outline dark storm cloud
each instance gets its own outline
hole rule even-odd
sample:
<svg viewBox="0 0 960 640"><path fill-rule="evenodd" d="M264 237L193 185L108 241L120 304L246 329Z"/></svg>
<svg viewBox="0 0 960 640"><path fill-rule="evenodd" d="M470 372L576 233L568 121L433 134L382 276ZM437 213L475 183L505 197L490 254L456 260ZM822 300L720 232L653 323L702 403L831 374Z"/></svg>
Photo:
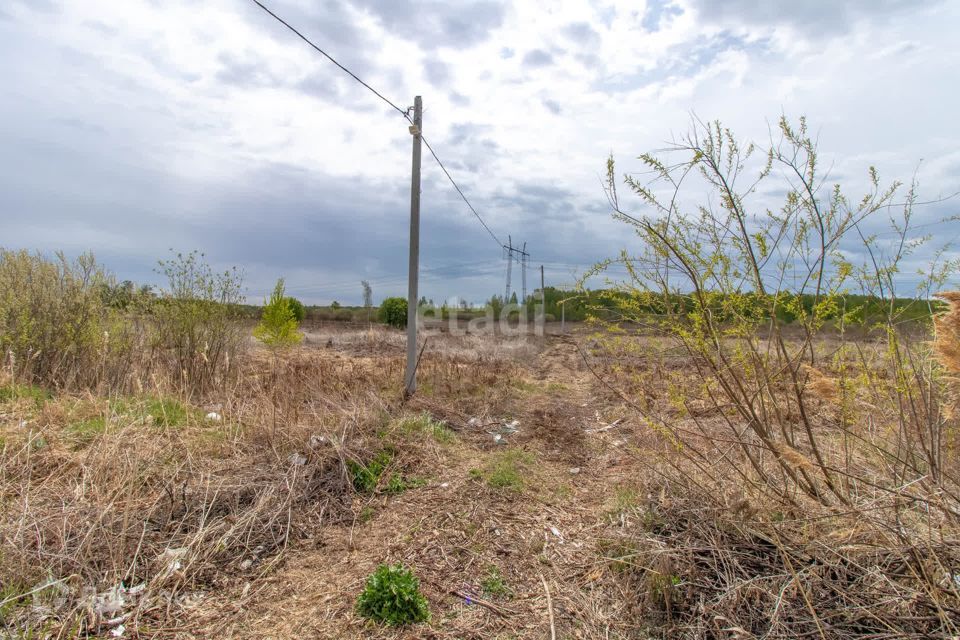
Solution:
<svg viewBox="0 0 960 640"><path fill-rule="evenodd" d="M800 2L793 0L727 0L723 2L712 0L692 0L692 4L696 9L701 19L739 25L745 24L794 27L811 37L832 36L848 32L858 20L884 18L938 4L942 0L847 0L840 2L836 0L807 0Z"/></svg>
<svg viewBox="0 0 960 640"><path fill-rule="evenodd" d="M445 46L460 48L471 47L484 41L503 23L505 8L502 3L485 0L466 0L454 3L431 0L352 0L354 6L361 8L376 16L386 30L392 34L416 42L426 51Z"/></svg>
<svg viewBox="0 0 960 640"><path fill-rule="evenodd" d="M552 54L542 49L533 49L524 55L522 63L524 67L532 69L541 68L552 65L554 61Z"/></svg>

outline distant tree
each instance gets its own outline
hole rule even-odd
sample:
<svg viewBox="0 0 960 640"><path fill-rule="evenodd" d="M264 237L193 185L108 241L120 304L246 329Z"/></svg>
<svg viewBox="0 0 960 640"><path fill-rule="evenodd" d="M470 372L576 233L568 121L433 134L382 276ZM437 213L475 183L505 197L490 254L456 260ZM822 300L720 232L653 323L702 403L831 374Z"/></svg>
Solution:
<svg viewBox="0 0 960 640"><path fill-rule="evenodd" d="M287 297L286 300L298 323L302 323L306 317L306 309L302 302L293 297Z"/></svg>
<svg viewBox="0 0 960 640"><path fill-rule="evenodd" d="M284 295L284 282L282 278L277 281L273 294L265 303L260 322L254 329L254 336L269 347L276 349L292 346L302 341L302 335L298 332L299 323L293 310L290 305L290 299Z"/></svg>
<svg viewBox="0 0 960 640"><path fill-rule="evenodd" d="M336 310L340 309L341 307L340 303L335 300L331 303L330 307L331 309Z"/></svg>
<svg viewBox="0 0 960 640"><path fill-rule="evenodd" d="M418 302L418 306L422 307L427 306L427 299L425 296L421 296L420 300Z"/></svg>
<svg viewBox="0 0 960 640"><path fill-rule="evenodd" d="M373 306L373 302L372 289L368 281L362 279L361 283L363 292L363 306L368 309Z"/></svg>
<svg viewBox="0 0 960 640"><path fill-rule="evenodd" d="M381 304L379 309L378 316L380 322L398 328L404 328L407 324L407 299L400 297L391 297L385 299Z"/></svg>

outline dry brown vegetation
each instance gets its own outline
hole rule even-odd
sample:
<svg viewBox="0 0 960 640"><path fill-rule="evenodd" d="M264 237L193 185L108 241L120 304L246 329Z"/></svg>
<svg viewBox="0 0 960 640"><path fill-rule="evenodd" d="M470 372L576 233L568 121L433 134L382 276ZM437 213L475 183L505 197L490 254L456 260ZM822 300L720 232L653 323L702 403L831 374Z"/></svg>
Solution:
<svg viewBox="0 0 960 640"><path fill-rule="evenodd" d="M843 474L851 504L825 504L798 491L785 502L760 489L736 446L723 444L726 416L705 399L687 360L656 335L626 335L614 343L581 329L570 336L517 339L428 332L417 397L402 403L403 335L374 327L314 332L275 369L272 357L253 346L226 385L191 399L170 393L166 384L127 394L49 393L6 377L0 382L0 435L3 439L0 579L3 627L16 637L108 637L122 626L123 637L542 638L554 632L558 638L739 637L945 637L956 633L960 574L954 497L921 477L893 491L869 480L887 458L876 451L897 423L891 407L866 391L842 403L834 367L824 364L808 377L819 408L816 426L831 443L829 459ZM415 571L433 610L431 622L407 628L379 627L356 616L353 605L365 579L380 563L400 561ZM704 456L693 457L645 416L668 413ZM352 473L386 451L386 470L366 489L356 487ZM887 369L883 343L864 340L857 347L879 380ZM784 454L798 470L811 463L799 451ZM846 412L847 433L835 428L838 413ZM837 345L825 340L817 348L835 352ZM955 460L950 440L944 459ZM502 425L518 420L515 434Z"/></svg>

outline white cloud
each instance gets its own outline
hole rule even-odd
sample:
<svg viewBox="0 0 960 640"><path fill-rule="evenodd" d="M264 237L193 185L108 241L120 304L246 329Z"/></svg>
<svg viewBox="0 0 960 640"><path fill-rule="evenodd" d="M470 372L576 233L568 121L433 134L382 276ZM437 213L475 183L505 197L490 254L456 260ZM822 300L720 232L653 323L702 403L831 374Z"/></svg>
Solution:
<svg viewBox="0 0 960 640"><path fill-rule="evenodd" d="M727 123L742 136L763 143L779 114L806 115L821 138L825 160L856 194L871 163L887 178L909 178L920 159L923 191L933 194L957 191L960 138L952 119L957 90L951 81L960 52L954 33L960 14L956 4L884 2L785 4L678 2L591 2L433 3L418 10L415 3L377 4L280 0L268 4L405 109L418 91L425 97L424 131L495 232L528 241L535 261L587 263L618 251L629 238L606 214L598 177L611 150L629 170L636 156L687 130L690 112ZM401 117L250 3L63 0L51 14L19 1L0 20L0 67L13 99L0 102L1 207L10 212L3 244L51 249L83 244L115 258L115 269L140 273L175 240L177 223L195 235L178 239L180 248L202 247L223 260L256 265L250 279L268 284L283 269L320 301L326 282L390 276L403 270L411 138ZM432 265L498 259L499 252L426 156L424 168L424 260ZM273 261L253 257L285 253L257 246L259 227L272 224L297 235L317 228L316 250L291 251ZM484 279L436 281L426 295L439 298L460 293L478 299L501 288L493 269ZM76 208L69 238L56 222ZM325 235L322 216L335 216ZM356 235L350 242L330 234Z"/></svg>

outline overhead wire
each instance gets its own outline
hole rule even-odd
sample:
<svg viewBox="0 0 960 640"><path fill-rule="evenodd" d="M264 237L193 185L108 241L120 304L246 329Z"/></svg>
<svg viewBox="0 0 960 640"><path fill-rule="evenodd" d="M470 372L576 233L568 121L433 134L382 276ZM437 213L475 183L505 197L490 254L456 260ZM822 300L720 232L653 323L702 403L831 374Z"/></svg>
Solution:
<svg viewBox="0 0 960 640"><path fill-rule="evenodd" d="M453 178L447 169L425 137L421 134L421 139L424 144L440 167L443 172L471 211L476 217L487 232L493 239L497 243L498 247L503 247L503 244L490 228L473 206L460 187Z"/></svg>
<svg viewBox="0 0 960 640"><path fill-rule="evenodd" d="M267 7L259 0L252 0L256 5L296 35L302 40L358 82L403 116L408 122L412 122L408 111L401 108L367 83L304 35L297 29ZM493 240L497 243L498 248L505 246L499 239L469 200L425 137L419 132L420 138L457 192L470 210Z"/></svg>
<svg viewBox="0 0 960 640"><path fill-rule="evenodd" d="M325 57L331 62L390 106L407 119L407 111L401 108L378 91L361 79L354 73L331 56L305 36L298 30L275 13L258 0L251 0L257 5L314 49Z"/></svg>

